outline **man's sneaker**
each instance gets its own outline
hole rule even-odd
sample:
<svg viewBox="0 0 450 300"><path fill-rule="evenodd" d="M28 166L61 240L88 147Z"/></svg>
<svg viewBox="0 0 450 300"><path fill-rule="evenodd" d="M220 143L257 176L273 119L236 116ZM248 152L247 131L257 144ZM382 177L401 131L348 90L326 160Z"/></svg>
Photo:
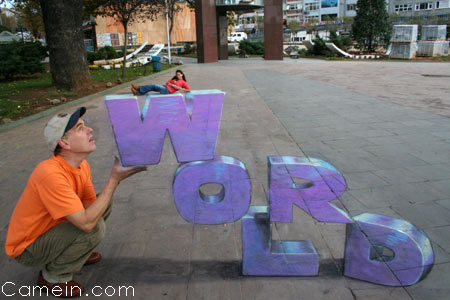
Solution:
<svg viewBox="0 0 450 300"><path fill-rule="evenodd" d="M38 278L37 285L41 287L46 287L50 293L57 297L70 298L76 297L80 297L83 291L83 287L78 283L72 280L64 283L51 283L44 279L40 271Z"/></svg>

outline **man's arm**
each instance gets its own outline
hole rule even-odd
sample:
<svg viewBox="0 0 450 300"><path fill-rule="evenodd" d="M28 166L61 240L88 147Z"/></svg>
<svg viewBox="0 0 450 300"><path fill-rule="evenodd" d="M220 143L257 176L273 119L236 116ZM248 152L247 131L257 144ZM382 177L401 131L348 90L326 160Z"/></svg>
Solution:
<svg viewBox="0 0 450 300"><path fill-rule="evenodd" d="M94 202L92 202L84 209L67 216L66 219L82 231L89 232L94 228L102 216L111 200L115 190L121 181L139 172L148 169L144 166L127 167L127 168L121 166L119 161L116 156L110 176L102 191Z"/></svg>

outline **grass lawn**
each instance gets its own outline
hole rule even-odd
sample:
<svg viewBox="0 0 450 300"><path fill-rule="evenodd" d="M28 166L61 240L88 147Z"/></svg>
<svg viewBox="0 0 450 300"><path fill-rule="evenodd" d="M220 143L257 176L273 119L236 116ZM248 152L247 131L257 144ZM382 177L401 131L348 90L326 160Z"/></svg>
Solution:
<svg viewBox="0 0 450 300"><path fill-rule="evenodd" d="M53 107L50 101L53 99L59 99L62 103L78 99L85 96L107 89L106 82L111 82L114 86L126 82L132 81L140 77L151 75L153 72L151 65L126 69L125 79L121 79L122 69L103 70L105 69L94 70L90 70L91 75L93 82L92 89L79 93L75 93L71 91L58 90L51 84L51 74L48 72L25 77L18 77L8 81L0 81L0 124L2 124L28 116ZM161 64L162 70L173 67L163 64Z"/></svg>

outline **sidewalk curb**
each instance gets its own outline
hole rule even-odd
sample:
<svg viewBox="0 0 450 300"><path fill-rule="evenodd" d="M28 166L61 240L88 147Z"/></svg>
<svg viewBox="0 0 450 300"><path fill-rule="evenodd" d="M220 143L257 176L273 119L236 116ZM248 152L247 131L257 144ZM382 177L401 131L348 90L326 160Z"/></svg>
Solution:
<svg viewBox="0 0 450 300"><path fill-rule="evenodd" d="M149 75L145 77L139 78L133 81L129 81L120 85L102 91L94 94L89 95L84 97L52 108L35 114L31 115L19 120L11 122L6 124L0 125L0 132L10 129L14 128L32 121L42 118L46 116L51 115L62 109L71 107L76 106L82 103L97 97L106 95L129 86L132 83L139 83L152 78L172 71L175 69L181 69L185 67L185 65L177 65L173 67L160 72Z"/></svg>

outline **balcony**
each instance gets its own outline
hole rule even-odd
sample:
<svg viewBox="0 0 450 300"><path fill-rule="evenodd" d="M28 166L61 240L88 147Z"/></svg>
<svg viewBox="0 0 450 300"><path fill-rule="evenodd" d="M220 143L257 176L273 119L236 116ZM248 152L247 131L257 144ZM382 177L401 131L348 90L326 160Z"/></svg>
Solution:
<svg viewBox="0 0 450 300"><path fill-rule="evenodd" d="M290 10L286 10L285 13L287 15L296 15L301 13L301 10L299 9L294 9Z"/></svg>
<svg viewBox="0 0 450 300"><path fill-rule="evenodd" d="M216 0L216 6L220 8L224 8L227 10L235 11L244 10L253 10L259 8L264 7L264 0Z"/></svg>

